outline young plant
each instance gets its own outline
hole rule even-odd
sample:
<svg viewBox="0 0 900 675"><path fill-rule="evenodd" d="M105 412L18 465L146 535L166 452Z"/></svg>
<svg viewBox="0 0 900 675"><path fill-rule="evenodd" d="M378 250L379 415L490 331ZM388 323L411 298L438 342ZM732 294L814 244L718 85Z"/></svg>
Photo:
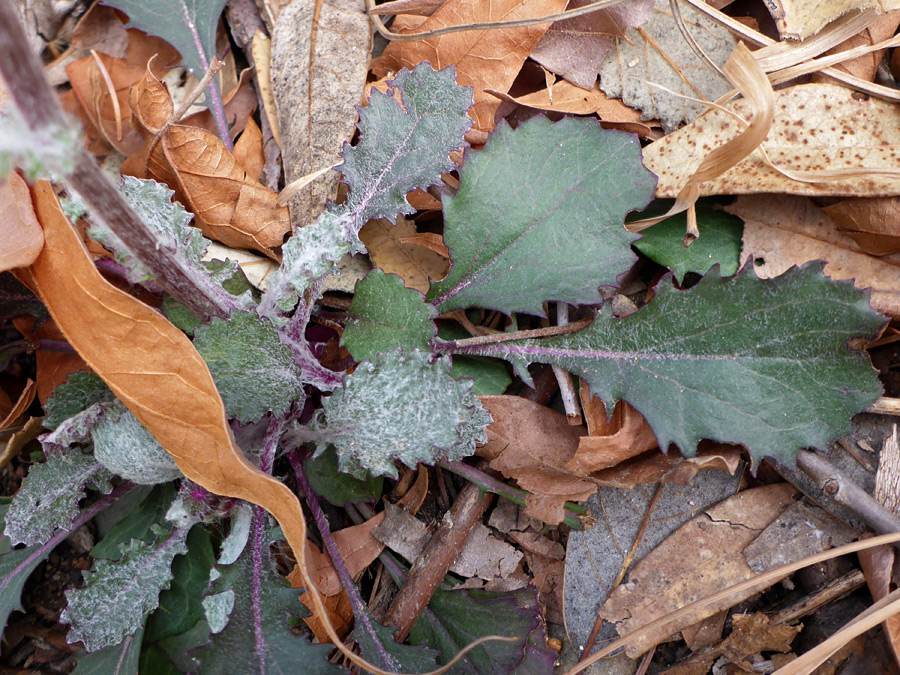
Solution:
<svg viewBox="0 0 900 675"><path fill-rule="evenodd" d="M467 380L451 376L453 356L505 358L526 382L528 363L556 364L581 376L608 405L626 399L645 416L661 444L692 456L701 438L745 444L756 463L766 454L788 464L799 447L824 445L848 431L850 417L870 405L882 390L866 356L848 347L850 339L875 335L884 321L851 284L830 282L814 264L765 282L746 270L725 279L714 269L690 290L680 291L664 278L649 305L628 318L614 318L598 288L615 285L637 258L630 247L639 237L621 227L627 212L644 208L654 196L655 178L643 167L636 137L602 128L595 120L533 118L514 129L502 122L481 151L466 150L457 194L443 197L444 237L452 262L451 272L424 296L377 269L358 284L341 341L359 363L351 374L329 370L317 361L306 332L326 275L344 254L365 252L357 234L367 220L412 213L405 194L439 183L469 127L470 90L456 86L453 69L436 72L426 63L397 75L389 94L375 93L360 114L360 141L343 152L348 196L285 244L283 264L258 302L235 270L201 262L206 243L163 185L131 179L120 187L147 236L135 237L111 217L91 231L111 249L130 280L174 291L163 307L188 335L171 354L199 353L206 365L173 364L156 375L167 389L151 405L141 399L141 388L99 357L85 356L99 374L74 374L47 403L45 462L34 467L5 514L5 536L26 548L0 555L0 610L17 609L26 576L67 533L119 499L128 506L92 552L97 560L83 588L67 592L69 637L85 643L84 669L134 661L147 670L222 672L242 655L241 672L296 669L327 673L343 670L328 661L329 647L312 644L290 631L303 608L274 572L272 544L281 539L260 504L276 515L303 568L302 542L288 521L290 510L252 492L261 473L271 482L277 456L288 455L326 545L331 535L307 476L334 450L341 476L316 488L340 504L339 492L379 496L378 476L397 477L397 461L411 467L470 456L491 421ZM413 673L447 663L471 637L460 625L477 617L479 629L518 637L517 643L487 643L464 657L458 672L491 672L495 664L549 674L553 668L534 596L441 590L410 635L429 649L401 647L372 619L347 576L344 586L356 607L354 638L371 668ZM256 507L210 493L226 461L216 448L179 445L160 431L189 401L172 396L177 380L208 367L237 443L249 482L239 491L240 472L221 493L253 502ZM439 339L435 320L439 314L474 307L542 316L547 301L600 307L589 327L537 340L527 332L458 340ZM74 334L79 328L47 300L61 328ZM97 222L96 200L75 182ZM314 389L321 393L321 406L305 416ZM300 445L314 447L314 457L301 465ZM175 607L186 608L176 622L162 618ZM83 283L76 270L55 283ZM229 534L214 552L213 543L226 524ZM387 563L399 584L405 571ZM132 379L148 387L147 371Z"/></svg>

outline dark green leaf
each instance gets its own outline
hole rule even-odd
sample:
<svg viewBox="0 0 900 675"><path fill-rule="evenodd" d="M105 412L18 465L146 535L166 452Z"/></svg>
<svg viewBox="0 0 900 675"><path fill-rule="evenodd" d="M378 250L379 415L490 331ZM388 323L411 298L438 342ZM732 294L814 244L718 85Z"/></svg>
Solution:
<svg viewBox="0 0 900 675"><path fill-rule="evenodd" d="M48 400L45 406L46 413L43 419L43 427L50 429L55 429L65 420L85 410L95 403L109 403L116 399L112 392L99 376L91 372L76 372L69 375L67 381L59 385Z"/></svg>
<svg viewBox="0 0 900 675"><path fill-rule="evenodd" d="M383 486L384 477L374 477L368 474L364 481L339 471L337 454L334 448L329 446L318 457L307 459L304 463L304 472L311 486L317 494L336 506L342 506L348 503L377 500L381 497Z"/></svg>
<svg viewBox="0 0 900 675"><path fill-rule="evenodd" d="M482 151L468 153L460 173L460 188L456 195L444 200L445 240L454 264L445 280L432 284L428 297L442 312L476 306L504 311L543 315L542 302L553 300L589 305L602 301L597 287L614 284L636 259L628 246L638 237L622 228L626 212L644 207L652 197L657 179L641 165L640 144L634 135L603 129L596 120L568 118L555 123L538 115L514 129L501 122Z"/></svg>
<svg viewBox="0 0 900 675"><path fill-rule="evenodd" d="M148 543L157 537L150 528L155 524L161 524L165 515L175 496L175 489L173 484L165 484L154 487L144 500L138 504L134 504L125 517L113 526L100 542L95 545L91 552L91 556L95 558L117 559L121 556L120 547L134 539L139 539ZM122 503L125 508L129 505Z"/></svg>
<svg viewBox="0 0 900 675"><path fill-rule="evenodd" d="M683 282L686 273L691 272L704 275L715 265L719 264L721 276L731 276L738 271L742 240L743 225L740 219L713 207L697 205L697 219L701 236L688 247L684 246L683 240L686 230L686 214L679 214L663 221L645 230L642 238L634 243L635 248L656 262L672 270L679 283Z"/></svg>
<svg viewBox="0 0 900 675"><path fill-rule="evenodd" d="M142 646L143 629L141 628L132 636L128 636L120 643L116 645L111 645L95 652L82 654L72 675L139 675L138 665Z"/></svg>
<svg viewBox="0 0 900 675"><path fill-rule="evenodd" d="M438 669L436 658L438 652L423 645L412 646L396 642L392 636L396 629L384 627L376 621L366 607L364 617L355 616L355 628L348 639L359 644L361 655L368 661L387 670L400 673L425 673Z"/></svg>
<svg viewBox="0 0 900 675"><path fill-rule="evenodd" d="M422 462L432 464L442 459L459 459L473 453L475 442L486 442L485 428L492 420L472 393L470 381L455 381L449 374L450 361L416 350L406 353L395 350L379 356L374 364L367 361L360 363L355 372L344 379L343 387L322 400L327 427L322 429L321 417L318 422L318 452L331 444L337 449L341 471L363 479L367 470L374 475L398 476L393 459L398 459L411 468Z"/></svg>
<svg viewBox="0 0 900 675"><path fill-rule="evenodd" d="M469 378L473 379L473 392L476 396L497 395L503 394L512 381L507 367L500 360L482 357L454 356L451 369L451 375L454 379ZM471 337L468 332L456 324L445 324L438 329L438 336L445 340L462 339Z"/></svg>
<svg viewBox="0 0 900 675"><path fill-rule="evenodd" d="M637 313L616 320L606 305L591 326L577 333L539 341L528 341L469 348L464 351L496 356L512 353L532 361L556 364L584 378L611 411L616 400L626 400L644 415L664 449L674 442L686 455L693 455L701 438L746 445L756 463L766 455L792 466L797 448L822 447L849 432L850 418L873 403L883 390L867 355L847 347L852 338L872 338L884 324L884 318L870 309L866 295L848 282L832 282L822 274L822 263L813 263L771 280L758 280L750 269L732 278L721 278L713 271L688 291L679 291L666 282L660 283L653 301Z"/></svg>
<svg viewBox="0 0 900 675"><path fill-rule="evenodd" d="M54 546L42 546L37 544L31 547L15 550L9 550L0 556L0 635L4 631L10 614L14 611L21 610L21 594L24 586L29 576L40 563L48 557ZM0 505L0 513L5 518L9 504ZM8 548L10 542L5 536L1 539Z"/></svg>
<svg viewBox="0 0 900 675"><path fill-rule="evenodd" d="M196 329L194 344L208 365L225 405L228 415L244 423L257 421L269 411L281 416L289 409L292 402L302 395L300 371L294 361L291 349L280 341L277 330L268 321L262 320L253 313L236 311L227 322L215 317L208 325Z"/></svg>
<svg viewBox="0 0 900 675"><path fill-rule="evenodd" d="M349 319L340 341L356 360L374 359L377 355L399 347L407 351L414 349L429 350L429 343L436 330L433 321L437 316L437 312L433 306L425 302L423 294L416 290L405 287L401 278L392 274L385 274L381 269L374 269L361 281L357 283L354 296L348 311Z"/></svg>

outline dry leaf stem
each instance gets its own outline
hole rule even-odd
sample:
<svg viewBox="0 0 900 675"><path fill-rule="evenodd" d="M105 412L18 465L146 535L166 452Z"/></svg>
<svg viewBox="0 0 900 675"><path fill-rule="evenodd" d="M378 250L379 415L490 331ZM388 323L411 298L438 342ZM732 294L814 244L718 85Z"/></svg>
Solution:
<svg viewBox="0 0 900 675"><path fill-rule="evenodd" d="M103 174L92 157L80 147L75 152L72 170L66 177L68 184L81 195L89 207L92 216L102 221L131 249L141 257L141 261L153 271L160 286L184 304L205 321L215 317L226 318L232 304L224 290L213 287L199 290L177 262L170 257L165 249L157 247L157 238ZM61 129L67 129L70 123L44 76L41 65L30 49L25 31L10 0L0 0L0 72L7 91L31 130L39 136L51 138Z"/></svg>
<svg viewBox="0 0 900 675"><path fill-rule="evenodd" d="M385 618L385 624L397 627L394 637L399 643L405 640L414 624L424 610L452 564L457 557L476 523L480 521L494 495L485 492L473 483L467 483L460 492L452 507L444 516L436 532L414 564L404 584L390 606Z"/></svg>
<svg viewBox="0 0 900 675"><path fill-rule="evenodd" d="M837 502L850 509L877 532L884 534L900 532L900 518L880 504L864 490L857 485L850 477L819 454L808 450L799 450L796 457L797 465L802 471L815 480L818 487L827 495Z"/></svg>

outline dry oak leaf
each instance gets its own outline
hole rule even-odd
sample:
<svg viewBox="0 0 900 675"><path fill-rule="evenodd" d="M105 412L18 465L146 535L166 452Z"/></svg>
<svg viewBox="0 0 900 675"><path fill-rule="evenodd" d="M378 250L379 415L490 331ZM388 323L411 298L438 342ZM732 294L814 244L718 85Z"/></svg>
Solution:
<svg viewBox="0 0 900 675"><path fill-rule="evenodd" d="M900 195L900 109L896 104L862 96L847 88L826 84L807 84L776 91L774 121L762 145L772 163L781 170L813 172L823 178L820 182L794 180L768 165L758 150L721 175L699 185L700 195L743 194L764 192L816 196L851 196L880 197ZM688 125L643 148L643 164L659 177L656 197L676 197L710 151L735 137L744 129L732 116L718 110L712 110ZM740 100L727 106L746 119L750 113L748 101ZM822 172L849 171L854 174L830 178Z"/></svg>
<svg viewBox="0 0 900 675"><path fill-rule="evenodd" d="M4 216L0 223L0 272L19 267L26 267L34 261L43 246L44 240L42 229L34 213L28 186L18 173L12 172L7 176L6 180L0 183L0 211Z"/></svg>
<svg viewBox="0 0 900 675"><path fill-rule="evenodd" d="M148 66L148 62L153 59L151 68L156 77L162 77L168 67L177 65L181 59L180 55L164 41L135 29L127 30L128 44L124 56L118 57L100 52L95 55L88 55L69 64L66 68L74 95L79 103L82 115L105 141L126 157L138 151L144 143L141 136L131 125L132 112L129 103L130 89L141 80Z"/></svg>
<svg viewBox="0 0 900 675"><path fill-rule="evenodd" d="M471 142L484 144L495 123L494 115L501 102L485 90L507 93L526 59L550 25L545 23L527 27L466 31L410 42L392 42L372 67L377 78L405 67L411 69L421 61L428 61L436 71L455 65L458 85L474 87L474 103L468 112L475 124L466 137ZM415 33L454 25L535 18L565 10L567 0L449 0L423 22L395 21L394 30L404 32L398 26L414 27Z"/></svg>
<svg viewBox="0 0 900 675"><path fill-rule="evenodd" d="M478 455L489 460L491 468L500 472L507 478L514 478L520 486L531 493L526 498L525 514L551 524L559 524L563 519L565 501L583 501L597 491L597 486L589 480L572 474L564 468L576 453L579 440L584 434L584 428L571 426L565 416L539 404L517 396L481 396L480 400L495 421L487 428L488 442L476 451Z"/></svg>
<svg viewBox="0 0 900 675"><path fill-rule="evenodd" d="M415 223L398 215L397 226L385 219L372 220L363 227L359 234L361 240L366 246L373 264L387 273L393 273L402 278L405 286L425 293L429 290L431 281L443 279L449 270L450 264L449 255L439 253L431 246L429 241L420 238L410 239L417 236Z"/></svg>
<svg viewBox="0 0 900 675"><path fill-rule="evenodd" d="M629 573L627 582L615 588L599 611L601 617L615 624L620 635L625 635L692 602L750 578L756 574L746 562L742 551L791 504L796 490L788 484L780 483L743 491L712 507L683 525L635 565ZM633 659L663 641L670 635L743 600L762 589L757 587L734 595L716 605L706 606L665 624L633 641L625 649Z"/></svg>
<svg viewBox="0 0 900 675"><path fill-rule="evenodd" d="M144 148L126 160L121 169L123 173L164 183L174 190L176 199L196 215L195 221L205 236L232 247L254 249L276 259L275 248L281 245L284 237L290 230L290 219L287 207L279 207L276 202L277 195L250 177L216 136L203 129L178 124L166 125L174 113L173 105L167 89L148 68L142 81L132 89L130 101L135 123L145 140Z"/></svg>
<svg viewBox="0 0 900 675"><path fill-rule="evenodd" d="M882 13L900 8L900 1L896 0L768 0L765 4L773 18L782 37L794 40L802 40L813 35L830 23L848 12L873 8Z"/></svg>
<svg viewBox="0 0 900 675"><path fill-rule="evenodd" d="M871 289L870 304L877 310L892 316L900 316L900 299L896 296L900 285L900 254L878 257L867 254L853 239L840 229L832 218L808 198L782 195L775 199L768 195L745 195L724 209L744 220L741 266L752 260L755 273L762 279L778 277L792 267L814 260L826 260L825 274L835 280L852 279L859 289Z"/></svg>

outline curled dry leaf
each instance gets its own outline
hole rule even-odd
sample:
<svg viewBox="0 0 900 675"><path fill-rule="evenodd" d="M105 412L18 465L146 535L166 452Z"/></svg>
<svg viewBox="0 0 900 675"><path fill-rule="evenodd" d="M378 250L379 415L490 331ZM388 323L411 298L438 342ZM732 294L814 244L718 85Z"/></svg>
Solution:
<svg viewBox="0 0 900 675"><path fill-rule="evenodd" d="M494 127L494 115L501 102L486 90L507 93L529 54L547 30L549 23L525 27L467 31L409 42L392 42L377 61L373 69L377 78L405 67L411 69L420 62L427 61L438 71L452 64L456 67L458 85L474 87L474 103L468 113L475 123L466 137L471 143L484 143ZM405 32L402 28L413 28L416 33L453 25L534 18L565 10L566 0L495 0L488 2L477 0L449 0L423 22L397 20L394 24L394 31Z"/></svg>
<svg viewBox="0 0 900 675"><path fill-rule="evenodd" d="M33 210L28 186L18 173L12 172L7 176L6 180L0 183L0 211L4 216L0 223L0 272L19 267L26 267L32 263L39 253L44 243L43 233Z"/></svg>
<svg viewBox="0 0 900 675"><path fill-rule="evenodd" d="M861 198L841 201L822 208L833 219L846 235L853 239L863 251L876 256L883 256L900 252L900 199L891 198Z"/></svg>
<svg viewBox="0 0 900 675"><path fill-rule="evenodd" d="M852 279L859 289L872 289L870 304L877 310L893 316L898 316L898 302L895 297L900 284L900 256L876 257L868 254L847 234L840 230L828 213L818 207L808 198L785 195L776 200L767 195L748 195L740 197L734 204L725 207L727 211L743 219L744 227L741 266L752 260L757 277L768 279L779 276L792 267L814 260L826 260L824 273L835 280Z"/></svg>
<svg viewBox="0 0 900 675"><path fill-rule="evenodd" d="M356 106L361 102L367 73L371 40L371 28L363 0L335 0L323 3L316 0L295 0L280 13L272 31L270 77L277 110L284 169L288 183L340 162L340 151L353 135L357 118ZM338 173L329 171L301 190L290 203L292 223L295 229L315 221L328 201L336 198Z"/></svg>
<svg viewBox="0 0 900 675"><path fill-rule="evenodd" d="M38 347L36 351L36 378L38 398L42 405L46 403L58 385L64 382L71 373L88 369L87 365L78 353L71 351L63 351L47 349ZM64 342L66 338L52 319L43 323L34 331L34 317L22 315L13 319L13 324L26 339L36 342L43 340L51 340ZM36 294L38 289L28 284ZM19 274L20 281L24 276Z"/></svg>
<svg viewBox="0 0 900 675"><path fill-rule="evenodd" d="M823 57L832 54L862 46L868 46L880 43L893 37L900 23L900 11L894 10L880 17L866 29L860 32L824 53ZM884 59L887 49L882 49L836 65L836 69L846 72L868 82L874 81L879 65ZM816 73L813 81L827 81L826 76Z"/></svg>
<svg viewBox="0 0 900 675"><path fill-rule="evenodd" d="M122 172L142 178L150 178L166 184L175 191L176 199L196 215L196 222L206 236L233 247L254 249L276 258L274 249L281 245L284 235L290 231L288 208L276 206L277 195L250 177L216 136L204 129L176 124L167 125L173 114L173 104L166 88L148 68L141 82L132 89L130 103L136 124L145 141L145 146L122 165Z"/></svg>
<svg viewBox="0 0 900 675"><path fill-rule="evenodd" d="M789 506L796 491L792 486L783 483L745 490L710 508L681 527L635 565L629 573L628 582L612 591L600 611L600 617L615 624L620 635L631 632L697 599L751 578L755 573L746 562L742 550ZM715 605L707 606L663 625L630 643L626 650L633 659L672 634L739 602L761 589L750 589Z"/></svg>
<svg viewBox="0 0 900 675"><path fill-rule="evenodd" d="M828 84L806 84L775 91L775 115L767 136L761 145L778 171L766 162L758 150L722 174L699 184L699 195L780 193L815 196L892 196L900 194L900 172L897 168L900 154L900 112L896 105L870 97L862 97L850 89ZM676 197L712 149L739 135L745 127L730 115L718 110L712 110L685 127L645 147L643 153L644 165L660 177L656 197ZM727 106L746 120L750 115L750 105L743 99Z"/></svg>
<svg viewBox="0 0 900 675"><path fill-rule="evenodd" d="M129 103L129 92L142 78L148 67L148 62L157 54L150 67L155 76L161 78L167 68L178 64L182 57L162 39L147 35L135 29L127 30L128 45L123 56L116 56L100 51L95 55L89 55L75 61L67 66L66 70L83 117L104 140L126 157L139 150L143 142L140 135L131 125L132 112Z"/></svg>
<svg viewBox="0 0 900 675"><path fill-rule="evenodd" d="M208 368L188 338L157 312L108 283L98 272L80 240L68 222L49 183L39 182L32 191L36 214L44 229L45 247L30 269L42 298L68 340L108 386L171 455L187 478L216 494L242 499L265 509L275 517L293 551L307 588L315 588L308 581L305 556L306 524L298 498L286 485L256 468L234 443L222 402ZM386 672L361 659L340 642L339 649L355 663L382 674ZM327 618L327 611L317 590L310 593L316 615ZM340 639L329 622L323 619L324 631L338 644Z"/></svg>
<svg viewBox="0 0 900 675"><path fill-rule="evenodd" d="M422 239L427 233L417 235L414 223L398 215L397 226L385 219L372 220L363 227L359 234L361 240L366 246L373 264L387 273L392 273L402 277L405 286L427 293L430 287L430 281L445 278L451 264L445 246L443 255L435 250L439 244L429 239Z"/></svg>

